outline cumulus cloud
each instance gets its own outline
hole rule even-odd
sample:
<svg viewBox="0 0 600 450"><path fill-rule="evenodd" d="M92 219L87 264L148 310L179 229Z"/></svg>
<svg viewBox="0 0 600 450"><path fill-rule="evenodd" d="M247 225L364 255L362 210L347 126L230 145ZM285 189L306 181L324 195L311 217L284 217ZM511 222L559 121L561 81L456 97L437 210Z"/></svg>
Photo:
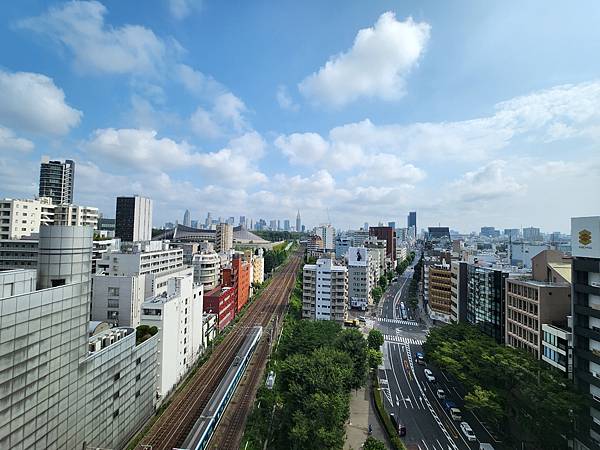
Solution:
<svg viewBox="0 0 600 450"><path fill-rule="evenodd" d="M459 179L450 184L448 194L465 202L475 202L495 199L499 197L510 196L525 189L525 186L517 182L515 178L506 169L507 165L506 161L500 160L494 160L475 170L467 172Z"/></svg>
<svg viewBox="0 0 600 450"><path fill-rule="evenodd" d="M421 181L425 178L425 172L421 169L411 164L407 164L395 155L386 153L379 153L364 159L364 163L360 167L359 173L355 176L350 178L350 183L355 185L369 183L375 185L379 185L383 184L391 186L398 185L412 185Z"/></svg>
<svg viewBox="0 0 600 450"><path fill-rule="evenodd" d="M225 93L227 90L223 85L210 76L203 73L185 64L177 64L174 71L177 79L188 91L198 96L212 99L221 94Z"/></svg>
<svg viewBox="0 0 600 450"><path fill-rule="evenodd" d="M0 126L0 150L12 152L10 151L24 152L22 153L30 152L34 147L34 143L29 140L15 136L14 132L7 128Z"/></svg>
<svg viewBox="0 0 600 450"><path fill-rule="evenodd" d="M96 130L88 141L82 143L82 148L89 156L112 164L116 167L125 167L127 171L158 173L171 169L200 169L206 178L226 184L236 183L242 185L249 185L264 182L267 177L255 167L264 149L262 139L258 133L251 133L233 140L227 147L211 152L201 152L185 141L178 142L165 137L158 137L158 133L153 130L108 128Z"/></svg>
<svg viewBox="0 0 600 450"><path fill-rule="evenodd" d="M65 93L55 85L52 79L42 74L23 72L10 73L0 70L0 123L24 131L38 134L61 135L68 133L70 129L78 125L81 119L82 112L69 106L65 101Z"/></svg>
<svg viewBox="0 0 600 450"><path fill-rule="evenodd" d="M203 2L202 0L168 0L168 5L170 14L176 19L180 20L184 19L192 13L192 12L201 10Z"/></svg>
<svg viewBox="0 0 600 450"><path fill-rule="evenodd" d="M277 89L276 96L277 101L280 107L285 110L292 111L296 111L299 109L299 105L294 102L290 95L286 86L284 85L279 85Z"/></svg>
<svg viewBox="0 0 600 450"><path fill-rule="evenodd" d="M323 159L329 150L329 144L318 133L294 133L287 136L284 135L278 136L274 142L275 146L281 150L289 159L291 163L296 164L313 165Z"/></svg>
<svg viewBox="0 0 600 450"><path fill-rule="evenodd" d="M198 136L205 138L213 139L234 134L238 134L249 130L250 126L245 117L247 109L243 101L230 92L226 92L219 95L214 99L212 108L209 111L200 105L192 114L189 120L191 128Z"/></svg>
<svg viewBox="0 0 600 450"><path fill-rule="evenodd" d="M352 48L345 52L331 57L323 67L303 80L299 85L300 92L312 101L337 107L341 107L362 97L386 100L397 100L405 94L405 78L418 62L424 51L429 40L430 26L423 22L417 23L410 17L404 21L398 21L393 12L387 12L381 15L374 26L359 30L355 38Z"/></svg>
<svg viewBox="0 0 600 450"><path fill-rule="evenodd" d="M97 1L76 1L50 7L45 14L20 21L18 25L22 28L46 36L70 51L74 58L75 65L79 70L96 73L113 73L117 74L136 73L146 74L160 72L170 44L176 52L178 46L175 42L167 43L155 35L152 30L141 26L128 24L118 27L114 27L105 24L106 7Z"/></svg>

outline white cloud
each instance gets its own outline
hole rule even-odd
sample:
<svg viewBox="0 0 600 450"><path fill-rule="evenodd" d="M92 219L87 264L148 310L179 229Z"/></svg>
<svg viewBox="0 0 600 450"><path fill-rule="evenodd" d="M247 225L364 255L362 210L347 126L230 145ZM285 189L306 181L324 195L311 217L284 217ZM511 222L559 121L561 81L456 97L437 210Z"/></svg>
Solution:
<svg viewBox="0 0 600 450"><path fill-rule="evenodd" d="M242 186L265 182L267 177L255 167L263 151L261 147L262 138L256 133L250 133L233 140L228 147L212 152L199 152L191 145L184 141L178 142L168 138L159 138L157 132L153 130L129 129L109 129L95 130L90 140L83 143L82 147L91 158L100 159L128 172L157 174L170 169L190 169L197 168L201 170L205 178L227 184L238 184Z"/></svg>
<svg viewBox="0 0 600 450"><path fill-rule="evenodd" d="M177 78L188 91L200 97L214 98L220 94L225 93L226 91L225 87L220 83L210 76L203 73L185 64L177 64L174 71Z"/></svg>
<svg viewBox="0 0 600 450"><path fill-rule="evenodd" d="M379 153L366 158L361 166L358 174L350 179L350 183L354 185L368 183L375 185L383 184L389 186L398 187L399 184L404 185L412 185L421 181L425 178L425 172L411 164L405 163L395 155L386 153Z"/></svg>
<svg viewBox="0 0 600 450"><path fill-rule="evenodd" d="M190 117L190 125L192 130L198 135L205 138L214 139L220 137L223 133L219 124L210 112L199 106Z"/></svg>
<svg viewBox="0 0 600 450"><path fill-rule="evenodd" d="M174 18L179 20L184 19L188 16L194 11L198 11L202 8L203 0L167 0L168 2L169 11Z"/></svg>
<svg viewBox="0 0 600 450"><path fill-rule="evenodd" d="M34 147L34 143L29 140L15 136L14 132L7 128L0 126L0 150L7 151L14 151L26 153L31 151Z"/></svg>
<svg viewBox="0 0 600 450"><path fill-rule="evenodd" d="M405 21L398 21L393 12L387 12L381 15L373 27L362 29L356 35L352 48L346 52L331 57L323 67L303 80L299 85L300 92L313 101L339 107L361 98L378 98L384 100L397 100L405 94L405 78L421 57L429 40L430 26L425 22L417 23L410 17Z"/></svg>
<svg viewBox="0 0 600 450"><path fill-rule="evenodd" d="M506 161L498 160L494 160L481 167L476 170L465 173L461 178L451 183L447 192L450 197L465 202L489 201L501 197L509 196L525 190L526 186L519 183L516 180L506 169L507 165Z"/></svg>
<svg viewBox="0 0 600 450"><path fill-rule="evenodd" d="M295 133L288 136L282 135L277 138L274 142L275 146L279 148L289 159L292 164L314 165L325 157L329 149L329 145L318 133Z"/></svg>
<svg viewBox="0 0 600 450"><path fill-rule="evenodd" d="M243 101L230 92L226 92L217 96L210 111L201 106L198 107L190 117L190 125L193 131L200 137L212 139L239 133L249 130L250 126L244 116L247 109Z"/></svg>
<svg viewBox="0 0 600 450"><path fill-rule="evenodd" d="M285 110L292 111L298 111L299 105L294 102L290 95L286 86L284 85L279 85L277 89L276 96L277 101L280 107Z"/></svg>
<svg viewBox="0 0 600 450"><path fill-rule="evenodd" d="M123 74L127 73L152 74L160 72L165 61L169 45L154 34L152 30L141 26L128 24L118 27L114 27L105 24L104 18L107 13L106 7L97 1L76 1L50 7L47 13L20 21L19 26L24 29L44 35L61 44L73 54L76 68L86 72ZM174 51L178 51L176 42L171 42Z"/></svg>
<svg viewBox="0 0 600 450"><path fill-rule="evenodd" d="M71 107L65 101L65 93L55 85L52 79L42 74L23 72L10 73L0 70L0 123L24 131L38 134L61 135L68 133L70 129L78 125L81 119L82 112Z"/></svg>

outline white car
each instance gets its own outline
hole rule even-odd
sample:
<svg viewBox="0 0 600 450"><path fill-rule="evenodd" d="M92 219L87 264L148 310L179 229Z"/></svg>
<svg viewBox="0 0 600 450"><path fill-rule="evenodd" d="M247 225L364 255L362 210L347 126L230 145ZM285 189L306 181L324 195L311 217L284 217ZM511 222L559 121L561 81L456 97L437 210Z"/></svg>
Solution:
<svg viewBox="0 0 600 450"><path fill-rule="evenodd" d="M472 429L468 423L464 421L460 423L460 427L463 434L464 434L468 441L476 441L476 437Z"/></svg>
<svg viewBox="0 0 600 450"><path fill-rule="evenodd" d="M430 369L424 369L424 373L428 381L434 383L436 380L435 376L433 374Z"/></svg>
<svg viewBox="0 0 600 450"><path fill-rule="evenodd" d="M446 397L445 391L442 389L437 389L436 393L438 398L441 399L445 399Z"/></svg>

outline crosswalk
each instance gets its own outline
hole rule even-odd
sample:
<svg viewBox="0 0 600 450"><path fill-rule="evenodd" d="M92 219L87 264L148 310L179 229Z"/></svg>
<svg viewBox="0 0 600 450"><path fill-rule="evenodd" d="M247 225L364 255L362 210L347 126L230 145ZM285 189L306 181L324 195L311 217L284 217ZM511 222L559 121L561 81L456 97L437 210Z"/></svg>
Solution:
<svg viewBox="0 0 600 450"><path fill-rule="evenodd" d="M418 345L422 345L425 341L421 339L416 339L402 336L392 335L384 335L384 340L391 342L396 342L400 343Z"/></svg>
<svg viewBox="0 0 600 450"><path fill-rule="evenodd" d="M380 322L389 323L407 325L418 326L418 324L416 321L404 320L400 319L382 318L378 318L379 323Z"/></svg>

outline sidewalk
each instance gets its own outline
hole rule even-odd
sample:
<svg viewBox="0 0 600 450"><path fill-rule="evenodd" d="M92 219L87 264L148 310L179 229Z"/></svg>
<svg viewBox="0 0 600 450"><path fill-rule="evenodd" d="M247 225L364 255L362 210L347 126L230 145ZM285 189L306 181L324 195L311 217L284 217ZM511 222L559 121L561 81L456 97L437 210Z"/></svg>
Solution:
<svg viewBox="0 0 600 450"><path fill-rule="evenodd" d="M350 412L350 416L349 420L346 424L346 442L344 446L344 450L360 450L368 436L368 425L371 424L373 428L372 436L384 442L387 449L391 448L387 440L386 434L384 430L380 425L370 393L370 382L368 386L357 391L351 392Z"/></svg>

